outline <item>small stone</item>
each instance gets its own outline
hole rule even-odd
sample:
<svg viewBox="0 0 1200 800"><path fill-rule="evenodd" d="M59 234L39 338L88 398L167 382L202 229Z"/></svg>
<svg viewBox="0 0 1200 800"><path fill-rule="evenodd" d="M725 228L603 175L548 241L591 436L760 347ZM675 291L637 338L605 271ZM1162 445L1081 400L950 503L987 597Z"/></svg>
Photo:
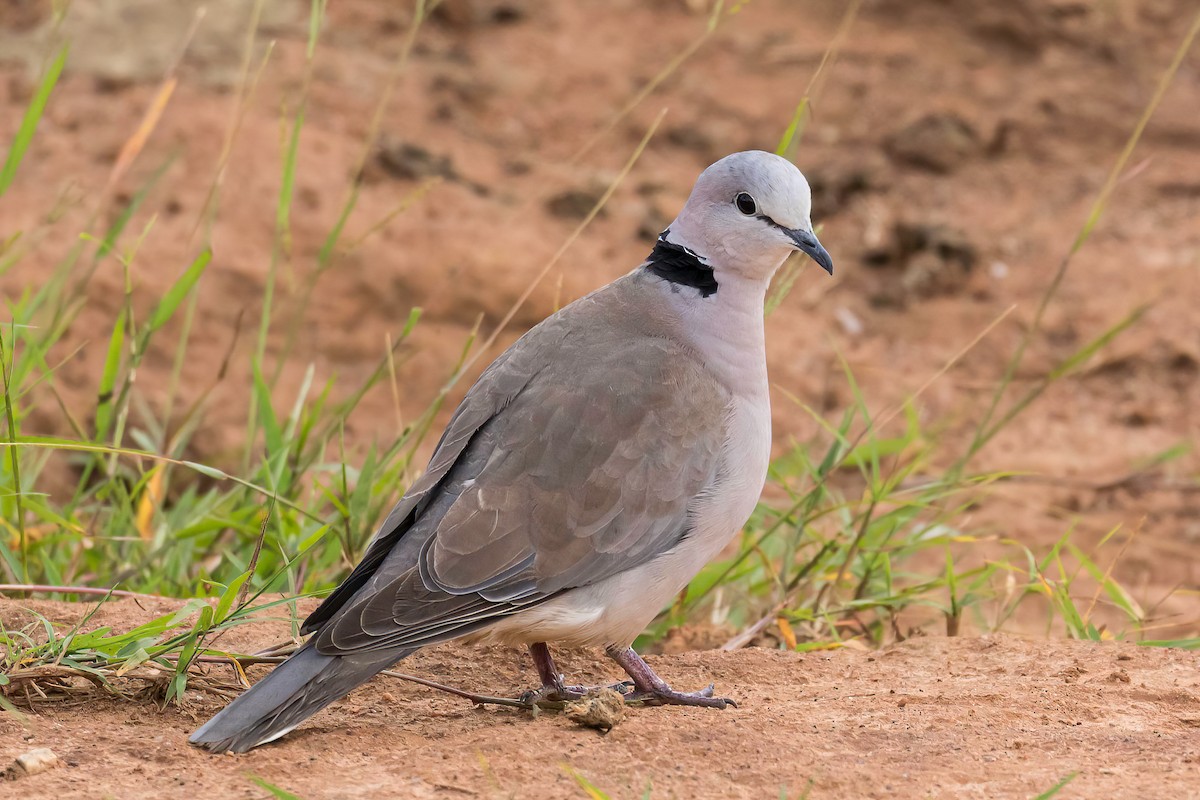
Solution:
<svg viewBox="0 0 1200 800"><path fill-rule="evenodd" d="M55 753L48 748L35 748L16 758L7 771L6 778L15 779L29 775L35 775L60 766L61 762Z"/></svg>
<svg viewBox="0 0 1200 800"><path fill-rule="evenodd" d="M837 306L834 310L834 317L844 332L850 336L858 336L862 334L864 330L863 323L855 313L846 306Z"/></svg>
<svg viewBox="0 0 1200 800"><path fill-rule="evenodd" d="M598 729L606 733L625 719L625 706L623 697L620 693L610 688L603 688L596 692L567 705L564 710L567 717L581 726Z"/></svg>

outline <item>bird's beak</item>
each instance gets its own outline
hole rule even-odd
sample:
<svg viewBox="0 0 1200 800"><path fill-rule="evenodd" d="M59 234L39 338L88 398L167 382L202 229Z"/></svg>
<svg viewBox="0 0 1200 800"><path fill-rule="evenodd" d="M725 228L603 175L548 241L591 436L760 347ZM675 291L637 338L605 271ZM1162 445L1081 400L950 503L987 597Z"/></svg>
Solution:
<svg viewBox="0 0 1200 800"><path fill-rule="evenodd" d="M833 263L831 257L811 230L799 229L785 229L786 233L793 242L795 247L808 255L822 268L829 274L833 275Z"/></svg>

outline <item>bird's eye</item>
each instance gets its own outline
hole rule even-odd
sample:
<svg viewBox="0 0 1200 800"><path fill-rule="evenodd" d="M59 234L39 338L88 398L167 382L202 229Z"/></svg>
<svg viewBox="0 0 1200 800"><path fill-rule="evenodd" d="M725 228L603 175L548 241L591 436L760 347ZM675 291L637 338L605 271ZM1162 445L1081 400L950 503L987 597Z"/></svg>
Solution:
<svg viewBox="0 0 1200 800"><path fill-rule="evenodd" d="M747 193L741 192L736 195L734 199L734 203L739 211L743 214L749 216L756 215L758 210L757 205L753 197Z"/></svg>

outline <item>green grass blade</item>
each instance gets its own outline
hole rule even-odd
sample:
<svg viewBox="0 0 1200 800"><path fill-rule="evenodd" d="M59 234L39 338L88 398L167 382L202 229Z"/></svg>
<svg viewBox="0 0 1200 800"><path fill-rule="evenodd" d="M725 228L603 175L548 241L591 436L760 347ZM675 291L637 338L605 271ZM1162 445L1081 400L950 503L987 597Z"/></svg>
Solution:
<svg viewBox="0 0 1200 800"><path fill-rule="evenodd" d="M173 154L159 166L145 183L140 186L109 227L100 243L93 260L98 261L103 258L114 249L117 241L127 225L152 190L175 162L177 156Z"/></svg>
<svg viewBox="0 0 1200 800"><path fill-rule="evenodd" d="M1036 796L1033 800L1049 800L1054 797L1066 786L1078 776L1078 772L1074 772L1067 775L1051 788L1044 792Z"/></svg>
<svg viewBox="0 0 1200 800"><path fill-rule="evenodd" d="M225 588L220 597L214 616L215 623L219 624L225 621L242 587L252 576L252 572L247 570L240 575Z"/></svg>
<svg viewBox="0 0 1200 800"><path fill-rule="evenodd" d="M126 313L123 308L119 313L112 332L98 390L95 414L95 441L100 442L106 438L112 421L115 387L124 350L126 323Z"/></svg>
<svg viewBox="0 0 1200 800"><path fill-rule="evenodd" d="M293 199L298 145L305 117L305 110L303 106L297 113L291 130L286 150L276 216L276 227L285 252L290 250L290 212Z"/></svg>
<svg viewBox="0 0 1200 800"><path fill-rule="evenodd" d="M18 168L32 140L51 94L61 74L68 55L68 47L65 43L50 64L26 110L25 115L10 147L3 167L0 171L0 196L3 196L15 177Z"/></svg>
<svg viewBox="0 0 1200 800"><path fill-rule="evenodd" d="M28 582L28 539L25 526L25 513L19 454L15 447L10 447L9 451L20 561L20 579ZM2 330L0 330L0 375L2 381L5 421L5 439L10 444L17 440L19 433L14 412L11 378L12 371ZM11 573L10 577L17 579L17 574L6 558ZM16 329L10 327L14 339ZM15 347L13 347L13 358L15 361Z"/></svg>
<svg viewBox="0 0 1200 800"><path fill-rule="evenodd" d="M270 390L266 383L259 365L256 363L253 370L254 392L258 410L258 415L262 424L266 445L268 458L277 458L283 449L283 433L273 406Z"/></svg>
<svg viewBox="0 0 1200 800"><path fill-rule="evenodd" d="M266 791L277 800L302 800L299 796L285 790L258 777L252 775L248 777L250 781Z"/></svg>
<svg viewBox="0 0 1200 800"><path fill-rule="evenodd" d="M206 247L197 257L178 280L170 288L156 307L149 322L148 331L152 332L160 328L168 322L196 284L211 260L212 256L212 251Z"/></svg>

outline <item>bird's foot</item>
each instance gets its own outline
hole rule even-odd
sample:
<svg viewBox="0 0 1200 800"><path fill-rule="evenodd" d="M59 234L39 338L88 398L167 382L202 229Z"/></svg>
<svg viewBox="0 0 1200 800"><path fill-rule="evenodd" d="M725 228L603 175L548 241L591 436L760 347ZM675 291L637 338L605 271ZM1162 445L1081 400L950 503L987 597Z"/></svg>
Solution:
<svg viewBox="0 0 1200 800"><path fill-rule="evenodd" d="M529 708L562 708L566 703L579 700L606 688L616 691L623 696L636 687L634 681L625 681L605 686L566 685L563 676L557 669L547 645L543 643L530 644L530 652L543 685L538 689L526 692L518 699Z"/></svg>
<svg viewBox="0 0 1200 800"><path fill-rule="evenodd" d="M543 708L558 707L567 702L572 702L586 697L604 689L609 689L617 692L623 696L628 696L634 688L634 681L625 681L602 686L565 685L560 682L543 685L538 689L525 692L517 699L529 707L537 706Z"/></svg>
<svg viewBox="0 0 1200 800"><path fill-rule="evenodd" d="M715 686L711 684L703 690L692 692L682 692L674 690L669 687L640 690L636 689L624 695L625 703L639 703L650 706L665 705L678 705L722 709L729 707L737 707L737 703L733 699L714 696Z"/></svg>
<svg viewBox="0 0 1200 800"><path fill-rule="evenodd" d="M614 646L606 649L607 654L617 662L632 678L634 685L634 691L624 695L625 703L639 702L646 705L680 705L721 709L738 706L732 699L714 696L714 686L710 685L706 689L695 692L680 692L673 689L651 669L649 665L629 647L620 648Z"/></svg>

